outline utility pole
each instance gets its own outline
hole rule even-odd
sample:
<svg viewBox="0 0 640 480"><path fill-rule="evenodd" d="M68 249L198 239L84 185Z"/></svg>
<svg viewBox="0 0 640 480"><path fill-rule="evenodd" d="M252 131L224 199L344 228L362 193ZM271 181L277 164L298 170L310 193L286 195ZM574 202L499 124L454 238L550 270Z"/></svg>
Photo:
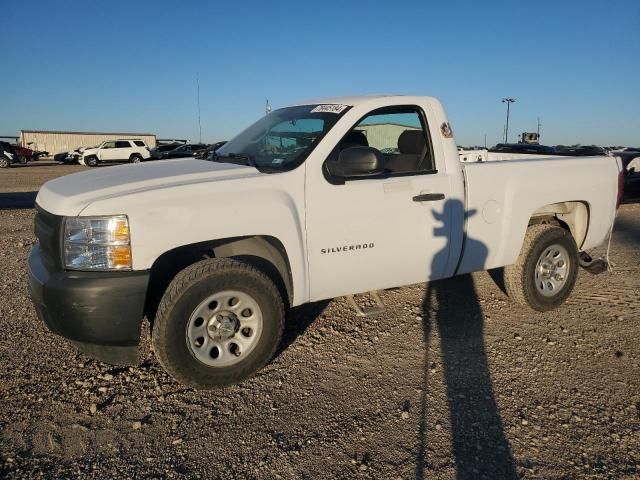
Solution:
<svg viewBox="0 0 640 480"><path fill-rule="evenodd" d="M538 140L540 143L540 129L542 125L541 120L540 122L540 117L537 117L537 130Z"/></svg>
<svg viewBox="0 0 640 480"><path fill-rule="evenodd" d="M196 75L197 85L197 98L198 114L199 136L199 143L202 143L202 137L201 118L200 97L199 76L198 72Z"/></svg>
<svg viewBox="0 0 640 480"><path fill-rule="evenodd" d="M502 99L502 103L506 103L507 105L506 128L505 126L505 143L508 143L508 132L509 120L510 108L510 104L515 102L515 98L513 98L506 97Z"/></svg>
<svg viewBox="0 0 640 480"><path fill-rule="evenodd" d="M487 146L487 135L485 132L484 137L484 147L486 150Z"/></svg>

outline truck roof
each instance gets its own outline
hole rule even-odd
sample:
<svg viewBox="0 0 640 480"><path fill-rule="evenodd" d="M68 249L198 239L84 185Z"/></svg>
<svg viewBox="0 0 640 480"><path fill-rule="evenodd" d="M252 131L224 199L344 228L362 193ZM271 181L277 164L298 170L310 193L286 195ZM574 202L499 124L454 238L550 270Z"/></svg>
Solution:
<svg viewBox="0 0 640 480"><path fill-rule="evenodd" d="M291 106L321 104L335 104L353 106L372 101L384 98L416 98L411 96L392 94L378 94L374 95L366 95L352 96L334 97L310 99L305 101L295 102L290 105ZM420 97L423 98L432 98L430 97Z"/></svg>

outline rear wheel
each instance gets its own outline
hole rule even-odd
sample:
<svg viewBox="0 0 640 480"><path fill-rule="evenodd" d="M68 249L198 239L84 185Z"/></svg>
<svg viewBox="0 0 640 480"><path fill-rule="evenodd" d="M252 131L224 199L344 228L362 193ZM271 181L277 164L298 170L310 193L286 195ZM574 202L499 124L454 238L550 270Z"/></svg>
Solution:
<svg viewBox="0 0 640 480"><path fill-rule="evenodd" d="M129 162L132 163L138 163L142 162L142 156L138 154L132 154L130 157Z"/></svg>
<svg viewBox="0 0 640 480"><path fill-rule="evenodd" d="M22 165L26 165L28 161L27 157L23 156L18 156L17 158L18 162Z"/></svg>
<svg viewBox="0 0 640 480"><path fill-rule="evenodd" d="M519 256L515 264L505 267L505 285L508 295L516 302L538 311L547 311L557 307L566 301L574 287L577 278L578 268L578 261L577 248L574 240L570 233L559 226L547 225L534 225L529 227Z"/></svg>
<svg viewBox="0 0 640 480"><path fill-rule="evenodd" d="M174 278L161 300L153 327L152 338L153 349L159 361L168 373L180 382L196 388L211 388L232 384L247 378L267 363L272 357L281 339L284 321L284 309L281 297L275 285L265 274L249 265L232 259L212 259L199 262L185 269Z"/></svg>
<svg viewBox="0 0 640 480"><path fill-rule="evenodd" d="M98 165L98 161L97 157L93 156L89 156L84 159L86 165L90 167L95 167Z"/></svg>

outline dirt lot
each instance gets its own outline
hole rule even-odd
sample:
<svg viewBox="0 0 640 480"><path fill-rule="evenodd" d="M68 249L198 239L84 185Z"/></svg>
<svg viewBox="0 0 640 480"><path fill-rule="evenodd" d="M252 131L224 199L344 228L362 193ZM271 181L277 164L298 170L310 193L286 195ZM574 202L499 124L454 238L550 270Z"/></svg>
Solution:
<svg viewBox="0 0 640 480"><path fill-rule="evenodd" d="M290 315L284 344L277 358L254 378L235 387L205 393L183 388L163 373L148 347L148 333L140 366L133 368L113 367L84 358L61 338L49 333L36 317L27 294L24 268L33 241L33 194L45 179L83 169L79 167L37 166L0 171L0 364L0 477L7 478L162 478L431 478L640 478L640 312L637 301L640 288L640 204L625 204L619 212L611 255L615 271L596 276L581 271L575 293L564 307L543 315L512 306L487 273L384 292L389 311L378 317L362 319L355 316L343 299L299 308Z"/></svg>

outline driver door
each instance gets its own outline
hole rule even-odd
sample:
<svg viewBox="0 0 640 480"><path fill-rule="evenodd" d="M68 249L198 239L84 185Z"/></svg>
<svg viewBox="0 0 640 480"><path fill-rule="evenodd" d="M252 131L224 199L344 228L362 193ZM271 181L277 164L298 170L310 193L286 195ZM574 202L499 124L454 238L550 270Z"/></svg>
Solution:
<svg viewBox="0 0 640 480"><path fill-rule="evenodd" d="M381 109L370 112L347 133L323 166L323 172L306 175L306 225L311 301L434 280L442 277L448 260L449 248L450 222L443 223L446 198L450 195L450 184L443 165L436 164L425 115L418 106L401 106ZM375 148L385 156L385 173L351 178L333 178L328 163L336 161L340 151L354 146Z"/></svg>

